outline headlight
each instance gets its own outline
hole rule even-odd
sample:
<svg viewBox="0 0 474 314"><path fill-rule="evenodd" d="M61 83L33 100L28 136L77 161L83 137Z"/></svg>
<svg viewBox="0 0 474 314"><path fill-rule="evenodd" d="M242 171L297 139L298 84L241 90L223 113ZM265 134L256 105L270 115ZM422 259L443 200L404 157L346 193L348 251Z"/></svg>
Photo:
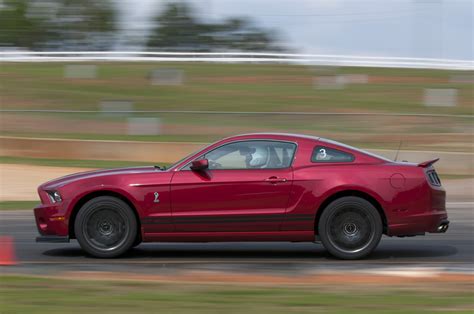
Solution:
<svg viewBox="0 0 474 314"><path fill-rule="evenodd" d="M58 191L46 191L49 197L51 202L53 203L57 203L62 201L61 195L60 195Z"/></svg>

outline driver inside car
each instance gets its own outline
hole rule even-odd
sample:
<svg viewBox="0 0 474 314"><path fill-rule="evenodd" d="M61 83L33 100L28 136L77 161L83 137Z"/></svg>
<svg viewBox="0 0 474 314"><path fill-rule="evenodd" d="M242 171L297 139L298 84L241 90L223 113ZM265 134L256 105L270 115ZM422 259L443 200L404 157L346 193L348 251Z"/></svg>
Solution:
<svg viewBox="0 0 474 314"><path fill-rule="evenodd" d="M246 158L245 160L247 169L248 168L265 168L267 164L269 158L269 154L268 149L260 146L256 146L258 147L244 148L246 149L240 149L240 154L245 156Z"/></svg>

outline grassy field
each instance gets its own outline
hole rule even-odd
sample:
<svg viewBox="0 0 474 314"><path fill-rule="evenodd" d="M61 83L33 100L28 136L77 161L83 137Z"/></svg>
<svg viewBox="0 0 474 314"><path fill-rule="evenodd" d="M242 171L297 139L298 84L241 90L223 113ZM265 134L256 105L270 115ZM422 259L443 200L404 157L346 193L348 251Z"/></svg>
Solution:
<svg viewBox="0 0 474 314"><path fill-rule="evenodd" d="M167 110L272 111L374 111L472 114L472 86L468 83L456 83L451 80L451 76L466 72L456 71L371 68L322 68L299 65L188 63L97 63L97 77L93 79L64 79L64 64L56 63L24 63L18 64L8 63L2 65L3 109L66 109L97 110L100 101L120 99L134 101L136 110ZM457 88L459 95L459 106L442 108L422 106L423 88ZM348 84L342 89L322 89L313 87L313 78L317 76L339 75L337 74L369 74L369 82L365 84ZM179 86L152 86L148 79L150 71L161 68L171 68L183 70L185 77L184 84Z"/></svg>
<svg viewBox="0 0 474 314"><path fill-rule="evenodd" d="M473 132L474 95L471 83L452 79L461 76L472 76L474 72L435 70L345 67L341 68L324 68L299 65L190 63L97 63L97 77L93 79L71 79L64 76L64 63L4 63L0 72L2 103L2 109L99 110L101 102L117 100L131 101L134 110L177 110L259 112L333 112L349 114L344 116L224 114L162 114L44 113L1 113L0 134L6 136L102 140L210 142L229 135L252 132L286 132L310 134L331 138L361 147L396 149L401 139L405 149L426 150L470 151ZM458 105L450 107L425 107L423 92L427 89L456 89ZM152 85L149 79L150 72L157 69L178 69L184 72L184 83L178 86ZM129 130L129 118L156 118L161 127L158 135L131 134ZM354 82L333 88L325 88L315 83L320 78L334 78L346 75L366 75L367 83ZM467 115L466 117L356 116L351 113L409 113Z"/></svg>
<svg viewBox="0 0 474 314"><path fill-rule="evenodd" d="M3 210L31 210L40 203L40 202L39 198L38 201L0 201L0 211Z"/></svg>
<svg viewBox="0 0 474 314"><path fill-rule="evenodd" d="M0 279L0 313L9 313L150 313L300 313L365 313L369 312L386 313L472 313L473 307L472 291L459 289L418 289L382 287L357 287L291 286L278 286L270 287L205 284L175 284L134 282L130 281L124 282L48 279L2 275Z"/></svg>

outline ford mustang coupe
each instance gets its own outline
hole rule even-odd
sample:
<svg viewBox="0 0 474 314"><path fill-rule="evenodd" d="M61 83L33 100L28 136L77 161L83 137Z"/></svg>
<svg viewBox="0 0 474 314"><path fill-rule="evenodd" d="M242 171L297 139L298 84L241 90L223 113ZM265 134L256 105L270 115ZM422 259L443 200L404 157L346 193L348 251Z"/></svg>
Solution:
<svg viewBox="0 0 474 314"><path fill-rule="evenodd" d="M119 256L142 242L288 241L293 242L321 242L334 257L345 259L357 259L366 256L376 248L382 235L402 237L445 232L449 225L445 204L445 191L432 165L436 160L419 163L396 162L337 142L317 137L288 134L246 134L223 139L185 158L166 169L156 166L93 171L70 175L46 183L37 188L42 204L34 209L37 225L41 236L36 239L40 242L68 242L75 237L84 250L92 256L106 258Z"/></svg>

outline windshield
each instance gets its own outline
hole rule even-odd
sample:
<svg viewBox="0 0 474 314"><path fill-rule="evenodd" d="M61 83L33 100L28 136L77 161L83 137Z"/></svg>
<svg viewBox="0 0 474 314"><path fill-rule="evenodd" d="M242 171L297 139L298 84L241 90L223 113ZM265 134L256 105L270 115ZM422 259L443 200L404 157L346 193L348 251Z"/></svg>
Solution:
<svg viewBox="0 0 474 314"><path fill-rule="evenodd" d="M183 158L166 168L167 170L175 168L178 165L187 159L196 154L206 149L212 145L215 143L213 143L206 146L205 147L195 151L193 153L189 154Z"/></svg>

